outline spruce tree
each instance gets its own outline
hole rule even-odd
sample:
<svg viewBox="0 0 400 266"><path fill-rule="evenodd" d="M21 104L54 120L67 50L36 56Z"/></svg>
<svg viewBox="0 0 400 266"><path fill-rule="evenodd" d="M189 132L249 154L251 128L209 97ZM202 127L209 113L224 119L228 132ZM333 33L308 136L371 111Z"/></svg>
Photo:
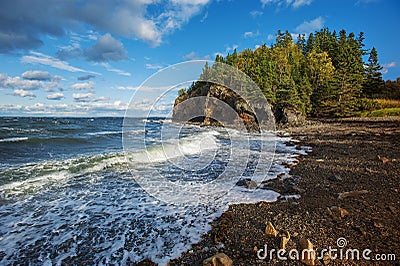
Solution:
<svg viewBox="0 0 400 266"><path fill-rule="evenodd" d="M378 60L378 55L377 51L375 47L373 47L371 51L368 59L368 63L365 69L365 77L366 77L365 81L363 85L363 96L365 97L372 98L376 97L380 94L381 94L384 87L384 82L382 78L382 74L381 72L382 68L379 63Z"/></svg>

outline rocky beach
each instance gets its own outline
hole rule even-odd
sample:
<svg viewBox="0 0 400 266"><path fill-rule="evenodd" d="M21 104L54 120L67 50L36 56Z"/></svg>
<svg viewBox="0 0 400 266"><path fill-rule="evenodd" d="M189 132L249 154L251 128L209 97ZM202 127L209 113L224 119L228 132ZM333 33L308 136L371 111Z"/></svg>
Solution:
<svg viewBox="0 0 400 266"><path fill-rule="evenodd" d="M281 175L262 184L262 188L275 190L282 195L275 203L266 203L231 205L212 225L212 230L203 236L202 240L179 258L171 261L169 265L355 265L399 265L400 261L400 149L400 117L388 118L357 118L326 120L314 120L302 126L282 129L281 134L288 134L300 142L292 142L287 145L306 146L312 147L312 152L306 156L299 157L298 165L290 165L290 176ZM301 254L302 249L312 249L316 251L315 256L310 255L311 259L301 261L294 250ZM283 248L287 251L278 255L279 248ZM329 257L328 250L334 251ZM142 261L142 265L152 265Z"/></svg>

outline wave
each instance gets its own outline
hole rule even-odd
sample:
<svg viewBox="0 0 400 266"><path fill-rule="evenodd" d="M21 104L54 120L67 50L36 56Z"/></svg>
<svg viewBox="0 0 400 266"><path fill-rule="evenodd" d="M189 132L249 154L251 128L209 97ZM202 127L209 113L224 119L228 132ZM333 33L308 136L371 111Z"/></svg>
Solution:
<svg viewBox="0 0 400 266"><path fill-rule="evenodd" d="M90 132L85 134L88 135L93 136L102 135L109 135L122 134L122 131L101 131L99 132Z"/></svg>
<svg viewBox="0 0 400 266"><path fill-rule="evenodd" d="M216 136L219 133L216 131L211 131L207 132L204 132L184 138L177 140L172 140L168 141L163 145L158 146L150 147L145 150L137 151L127 154L127 158L128 158L130 162L151 163L162 162L172 159L180 157L193 155L200 154L205 151L214 150L218 149L218 142Z"/></svg>
<svg viewBox="0 0 400 266"><path fill-rule="evenodd" d="M121 170L126 163L123 152L118 153L102 154L88 156L84 156L79 158L50 161L45 161L37 163L32 163L6 169L0 172L0 196L7 198L23 194L35 192L49 188L52 188L54 184L60 186L68 180L74 178L85 176L89 177L106 169L117 172ZM14 180L11 182L6 183L9 180Z"/></svg>
<svg viewBox="0 0 400 266"><path fill-rule="evenodd" d="M26 137L14 137L10 138L0 139L0 143L9 142L19 142L26 141L30 138Z"/></svg>

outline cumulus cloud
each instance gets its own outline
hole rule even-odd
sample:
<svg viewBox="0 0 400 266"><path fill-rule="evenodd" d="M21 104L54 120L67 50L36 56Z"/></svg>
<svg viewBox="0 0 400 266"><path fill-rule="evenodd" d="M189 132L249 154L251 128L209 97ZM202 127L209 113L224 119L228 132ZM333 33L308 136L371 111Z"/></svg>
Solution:
<svg viewBox="0 0 400 266"><path fill-rule="evenodd" d="M75 93L77 94L72 94L73 99L77 102L91 102L93 99L94 94L92 93L85 93L81 94L79 93Z"/></svg>
<svg viewBox="0 0 400 266"><path fill-rule="evenodd" d="M119 61L127 58L127 52L124 48L122 43L116 39L111 36L111 34L107 33L99 38L92 48L88 48L90 49L85 50L85 54L86 58L90 61L100 62L109 61Z"/></svg>
<svg viewBox="0 0 400 266"><path fill-rule="evenodd" d="M321 16L309 21L305 21L296 27L295 30L298 33L309 33L319 29L323 28L324 22L323 18Z"/></svg>
<svg viewBox="0 0 400 266"><path fill-rule="evenodd" d="M40 64L50 66L59 69L71 72L83 72L100 75L98 73L81 69L70 65L66 62L50 56L41 53L35 52L30 52L31 55L25 56L22 57L21 61L22 63L31 64Z"/></svg>
<svg viewBox="0 0 400 266"><path fill-rule="evenodd" d="M86 82L82 83L76 83L72 84L70 88L74 90L88 90L93 89L93 88L95 84L94 82Z"/></svg>
<svg viewBox="0 0 400 266"><path fill-rule="evenodd" d="M47 95L46 99L47 98L49 100L60 100L64 98L65 98L63 93L52 93L54 94Z"/></svg>
<svg viewBox="0 0 400 266"><path fill-rule="evenodd" d="M34 80L48 81L52 78L49 72L45 71L41 71L35 70L37 71L27 71L22 74L23 79Z"/></svg>
<svg viewBox="0 0 400 266"><path fill-rule="evenodd" d="M78 43L73 43L72 45L66 46L60 47L60 48L56 53L57 58L61 60L65 60L74 59L79 57L83 55L83 51Z"/></svg>
<svg viewBox="0 0 400 266"><path fill-rule="evenodd" d="M24 97L28 97L35 98L36 96L35 94L30 91L26 91L22 89L17 89L13 91L13 95L15 96Z"/></svg>
<svg viewBox="0 0 400 266"><path fill-rule="evenodd" d="M18 50L26 50L35 49L43 45L42 36L46 35L56 37L62 36L77 25L86 24L97 30L132 39L139 39L155 46L161 44L164 35L168 34L180 28L194 16L200 13L210 0L185 1L181 0L158 1L144 0L120 0L117 6L113 0L86 1L76 0L60 0L56 1L40 0L14 0L12 1L0 1L0 53L8 53ZM65 51L58 54L59 58L63 60L79 51L73 48L69 52Z"/></svg>
<svg viewBox="0 0 400 266"><path fill-rule="evenodd" d="M26 71L20 76L11 77L5 74L0 73L0 88L5 88L17 90L35 90L42 89L46 91L53 91L57 87L58 87L62 78L61 76L51 76L48 72L40 71ZM15 95L19 96L26 93L19 91Z"/></svg>
<svg viewBox="0 0 400 266"><path fill-rule="evenodd" d="M19 76L13 77L3 74L0 73L0 87L5 88L17 89L30 90L34 90L42 88L46 85L44 82L40 80L27 80L20 77Z"/></svg>

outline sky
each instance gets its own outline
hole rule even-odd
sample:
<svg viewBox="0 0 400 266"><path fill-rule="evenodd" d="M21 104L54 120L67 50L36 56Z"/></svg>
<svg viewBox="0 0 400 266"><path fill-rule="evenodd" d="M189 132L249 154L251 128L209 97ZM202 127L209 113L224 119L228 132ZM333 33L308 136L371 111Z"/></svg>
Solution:
<svg viewBox="0 0 400 266"><path fill-rule="evenodd" d="M366 48L376 47L384 79L395 79L400 76L399 28L400 24L400 1L395 0L193 0L37 0L0 1L0 116L124 116L127 107L133 108L131 113L136 116L144 116L150 111L164 113L170 110L179 85L154 108L154 99L167 89L160 83L158 88L144 86L147 80L156 77L161 69L190 60L213 60L217 54L226 55L236 49L254 48L264 43L271 46L279 29L286 30L295 35L302 33L308 34L325 27L339 31L344 28L348 32L365 32Z"/></svg>

